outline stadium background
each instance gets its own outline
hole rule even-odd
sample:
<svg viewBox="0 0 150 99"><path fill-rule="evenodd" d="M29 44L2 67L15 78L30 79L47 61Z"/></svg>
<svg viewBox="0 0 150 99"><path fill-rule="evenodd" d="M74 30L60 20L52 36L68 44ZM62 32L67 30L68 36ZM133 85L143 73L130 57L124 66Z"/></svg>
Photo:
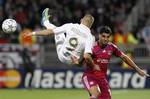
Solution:
<svg viewBox="0 0 150 99"><path fill-rule="evenodd" d="M50 8L52 16L51 22L58 26L67 23L74 22L72 23L80 22L80 20L84 14L89 13L93 15L95 19L95 22L92 28L92 33L97 38L100 26L105 25L110 26L113 30L113 34L110 40L114 43L128 55L142 68L150 74L150 18L149 0L37 0L0 0L0 24L7 18L11 18L15 19L18 23L18 28L16 32L12 34L6 34L0 29L0 93L0 98L7 99L32 98L43 99L41 98L50 99L60 99L58 98L67 99L88 99L88 94L84 90L80 80L82 74L83 68L72 66L68 66L59 62L55 49L55 46L53 37L30 37L30 39L26 39L22 37L22 33L44 29L43 28L40 23L42 10L43 11L46 7ZM112 89L112 93L113 99L142 99L149 99L150 89L150 78L142 78L138 76L135 72L131 71L129 67L119 59L115 57L113 57L109 65L108 77L110 85ZM29 75L33 73L33 77ZM22 97L18 97L19 94Z"/></svg>

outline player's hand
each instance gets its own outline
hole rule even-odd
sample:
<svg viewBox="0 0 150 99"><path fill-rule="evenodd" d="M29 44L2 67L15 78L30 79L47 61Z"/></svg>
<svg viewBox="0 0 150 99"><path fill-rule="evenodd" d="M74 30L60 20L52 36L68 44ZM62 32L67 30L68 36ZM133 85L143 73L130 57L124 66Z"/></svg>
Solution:
<svg viewBox="0 0 150 99"><path fill-rule="evenodd" d="M78 65L79 63L79 59L75 56L71 56L72 63Z"/></svg>
<svg viewBox="0 0 150 99"><path fill-rule="evenodd" d="M150 77L150 75L145 72L145 71L141 69L137 71L140 76L145 77L143 76Z"/></svg>

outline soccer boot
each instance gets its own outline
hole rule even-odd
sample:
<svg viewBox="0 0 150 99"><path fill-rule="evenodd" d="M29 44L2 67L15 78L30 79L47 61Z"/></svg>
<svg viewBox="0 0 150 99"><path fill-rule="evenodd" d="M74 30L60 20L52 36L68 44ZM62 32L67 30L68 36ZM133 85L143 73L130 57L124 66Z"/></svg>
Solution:
<svg viewBox="0 0 150 99"><path fill-rule="evenodd" d="M42 18L41 22L42 26L45 26L45 22L48 21L49 23L49 17L50 19L51 15L49 15L49 8L48 8L44 9L44 11L42 13Z"/></svg>

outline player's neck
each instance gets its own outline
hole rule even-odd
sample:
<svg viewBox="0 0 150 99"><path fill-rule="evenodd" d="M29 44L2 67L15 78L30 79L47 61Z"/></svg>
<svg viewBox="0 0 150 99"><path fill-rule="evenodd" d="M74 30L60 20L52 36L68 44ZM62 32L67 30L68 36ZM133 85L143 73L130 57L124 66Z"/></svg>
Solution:
<svg viewBox="0 0 150 99"><path fill-rule="evenodd" d="M85 23L81 23L81 25L85 26L90 29L91 27L91 26Z"/></svg>
<svg viewBox="0 0 150 99"><path fill-rule="evenodd" d="M108 45L103 44L99 41L98 40L98 44L102 49L106 47Z"/></svg>

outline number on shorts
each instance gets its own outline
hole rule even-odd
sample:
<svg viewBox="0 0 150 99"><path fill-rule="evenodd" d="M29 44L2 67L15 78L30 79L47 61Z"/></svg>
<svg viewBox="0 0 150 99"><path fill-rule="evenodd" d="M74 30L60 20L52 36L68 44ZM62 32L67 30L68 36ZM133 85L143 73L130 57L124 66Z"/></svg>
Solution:
<svg viewBox="0 0 150 99"><path fill-rule="evenodd" d="M66 47L66 48L68 51L63 54L66 56L66 57L71 55L69 51L74 51L78 44L78 39L74 37L73 37L69 39L69 43L70 47Z"/></svg>

